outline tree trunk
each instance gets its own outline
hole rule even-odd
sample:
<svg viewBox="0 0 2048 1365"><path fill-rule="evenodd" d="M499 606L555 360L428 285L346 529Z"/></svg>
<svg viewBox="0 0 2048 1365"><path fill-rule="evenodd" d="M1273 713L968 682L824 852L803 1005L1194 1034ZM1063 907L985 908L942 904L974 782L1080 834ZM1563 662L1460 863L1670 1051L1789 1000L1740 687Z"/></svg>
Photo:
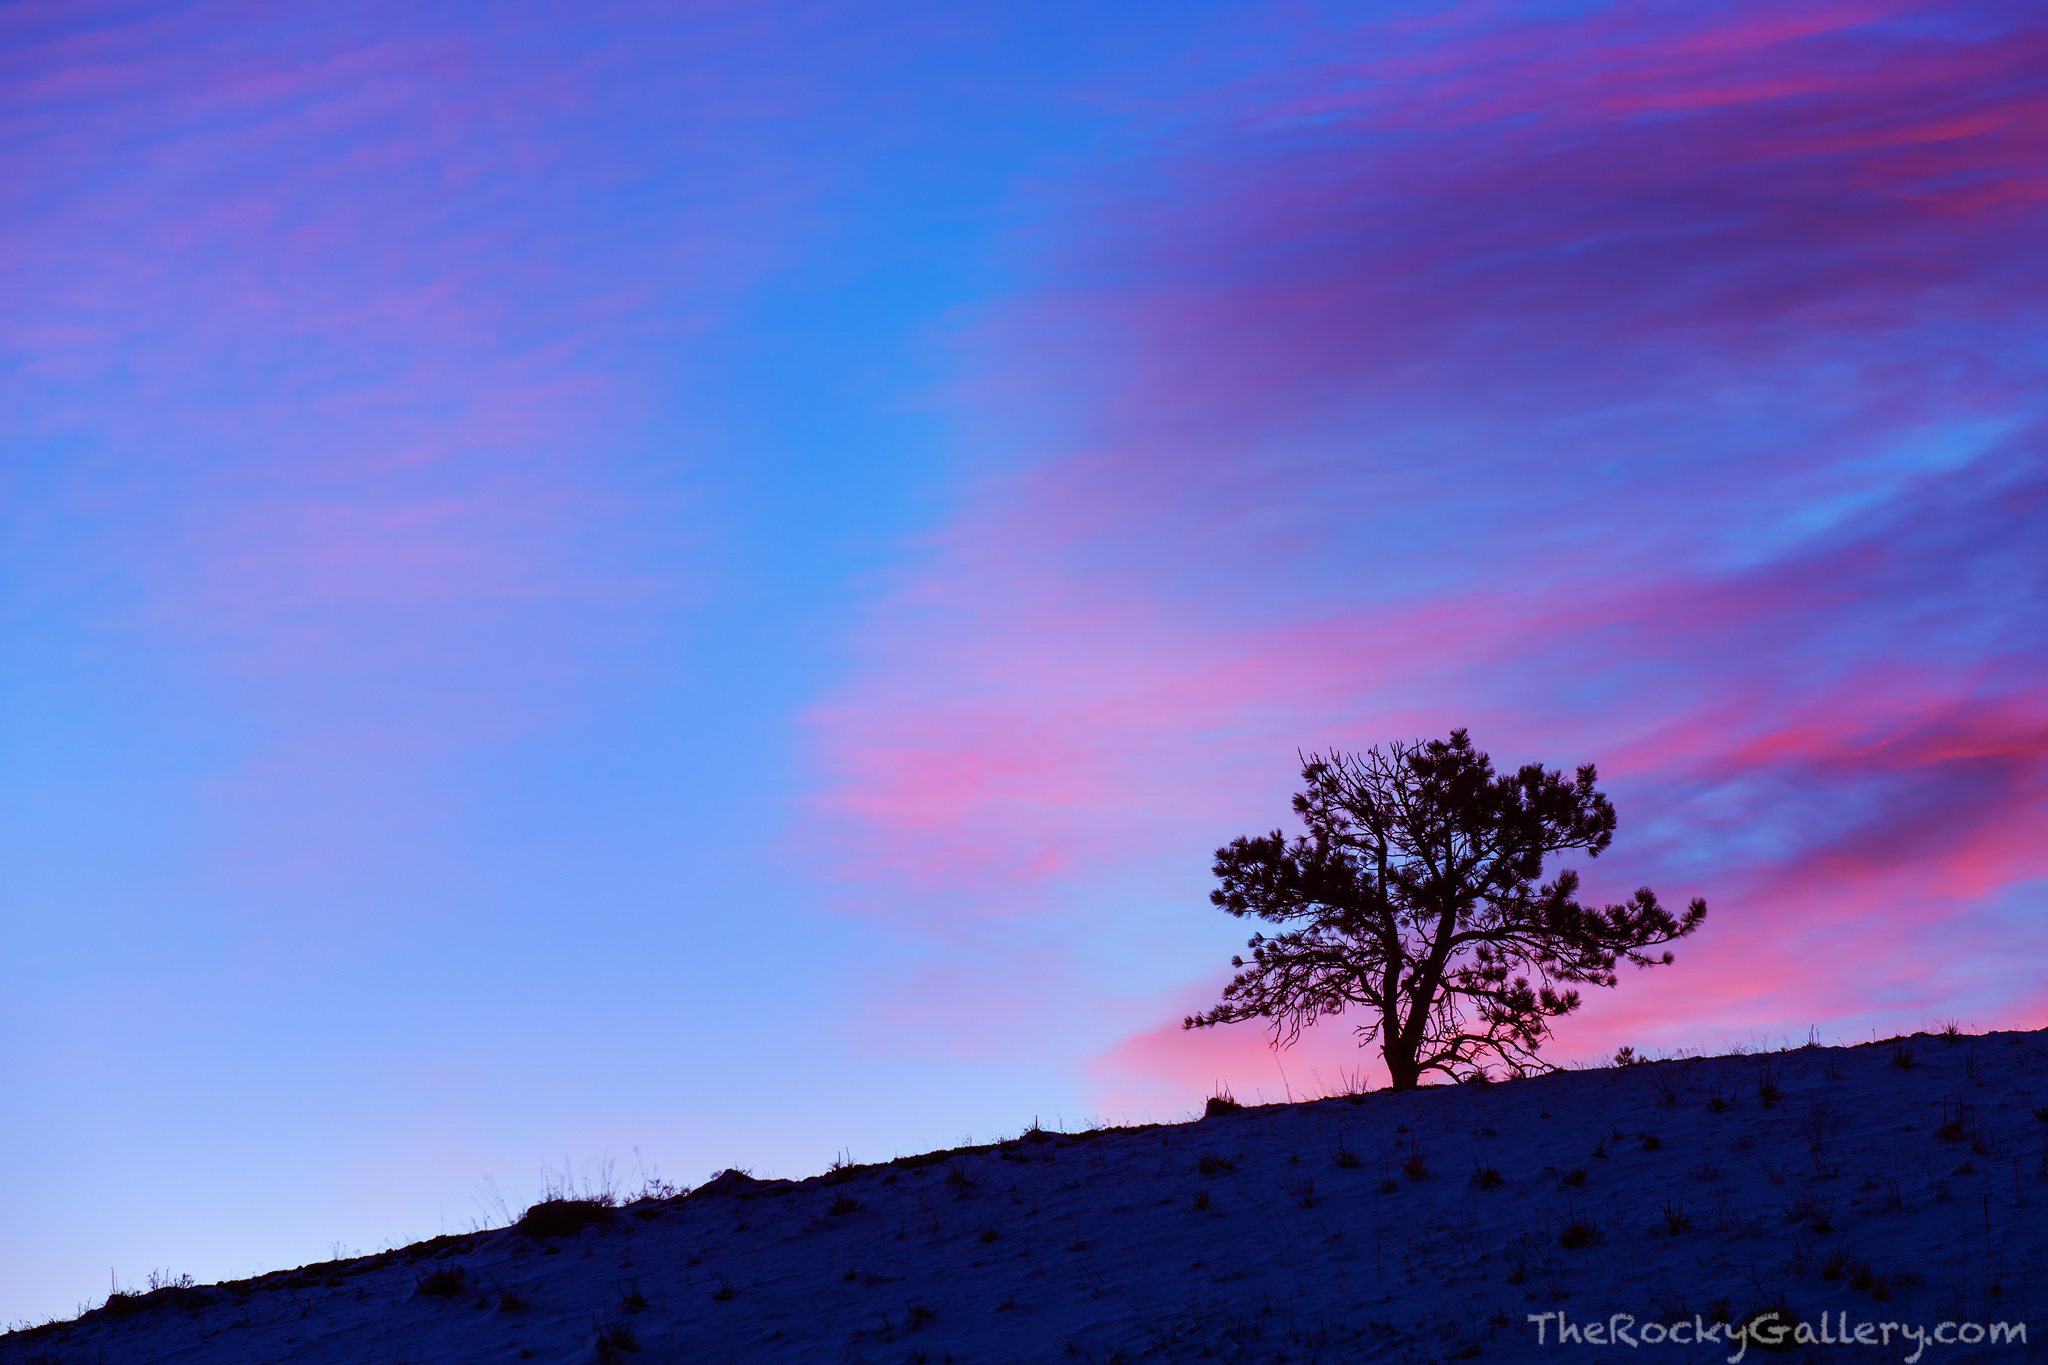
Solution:
<svg viewBox="0 0 2048 1365"><path fill-rule="evenodd" d="M1411 1047L1403 1051L1394 1038L1387 1038L1383 1048L1383 1055L1390 1074L1391 1089L1395 1091L1405 1091L1417 1088L1420 1074L1415 1058L1415 1049Z"/></svg>

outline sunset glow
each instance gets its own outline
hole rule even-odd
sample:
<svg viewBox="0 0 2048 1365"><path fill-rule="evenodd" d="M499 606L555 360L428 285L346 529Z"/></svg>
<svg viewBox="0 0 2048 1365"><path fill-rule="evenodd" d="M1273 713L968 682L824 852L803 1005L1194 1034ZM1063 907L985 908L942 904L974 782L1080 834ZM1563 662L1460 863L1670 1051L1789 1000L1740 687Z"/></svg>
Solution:
<svg viewBox="0 0 2048 1365"><path fill-rule="evenodd" d="M1301 752L1469 730L1500 765L1596 763L1621 815L1612 851L1581 868L1595 897L1704 895L1712 914L1672 967L1597 995L1552 1044L1559 1062L1788 1036L1851 1040L1940 1020L2032 1029L2048 1006L2048 253L2048 28L2022 4L1371 5L1367 9L693 6L32 4L0 17L0 639L1 1071L20 1114L0 1149L30 1181L0 1194L0 1225L78 1229L0 1245L0 1320L41 1316L162 1265L217 1277L468 1224L487 1175L516 1200L548 1166L806 1172L1054 1119L1184 1116L1218 1083L1275 1096L1384 1072L1336 1023L1277 1057L1255 1027L1182 1033L1248 931L1206 903L1214 848L1288 823Z"/></svg>

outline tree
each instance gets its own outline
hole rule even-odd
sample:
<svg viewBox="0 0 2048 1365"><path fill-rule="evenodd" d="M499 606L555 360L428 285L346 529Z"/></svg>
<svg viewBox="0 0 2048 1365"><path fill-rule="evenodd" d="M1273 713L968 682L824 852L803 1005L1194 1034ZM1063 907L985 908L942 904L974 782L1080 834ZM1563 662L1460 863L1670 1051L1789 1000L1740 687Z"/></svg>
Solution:
<svg viewBox="0 0 2048 1365"><path fill-rule="evenodd" d="M1578 984L1612 987L1622 959L1643 967L1672 963L1673 954L1646 951L1694 933L1707 913L1700 898L1675 918L1645 886L1627 903L1596 908L1578 903L1579 874L1568 868L1539 885L1547 857L1576 848L1596 858L1611 842L1617 818L1591 764L1580 766L1573 782L1534 763L1500 776L1461 728L1448 739L1305 757L1294 808L1309 832L1289 842L1283 832L1236 840L1216 853L1211 901L1231 914L1295 927L1270 937L1257 932L1218 1006L1183 1021L1186 1029L1269 1018L1277 1049L1321 1018L1362 1006L1368 1017L1355 1028L1363 1046L1378 1040L1395 1090L1411 1089L1432 1072L1462 1080L1483 1074L1486 1059L1497 1058L1512 1074L1549 1068L1537 1055L1553 1020L1580 1007Z"/></svg>

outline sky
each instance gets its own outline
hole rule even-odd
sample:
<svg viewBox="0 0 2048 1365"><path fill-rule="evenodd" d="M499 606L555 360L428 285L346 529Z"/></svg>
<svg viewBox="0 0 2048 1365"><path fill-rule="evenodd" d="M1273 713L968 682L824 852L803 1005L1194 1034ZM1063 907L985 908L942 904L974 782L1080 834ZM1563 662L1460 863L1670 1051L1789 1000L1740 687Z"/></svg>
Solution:
<svg viewBox="0 0 2048 1365"><path fill-rule="evenodd" d="M1217 1086L1272 1099L1384 1074L1339 1022L1276 1055L1256 1025L1188 1034L1247 931L1206 902L1217 845L1286 825L1301 752L1439 735L1461 725L1502 765L1597 763L1621 824L1586 888L1712 907L1674 966L1598 994L1549 1048L1561 1063L1612 1053L2048 1023L2048 256L2048 25L2020 2L1232 5L107 2L26 0L0 10L0 1153L0 1323L66 1315L156 1271L212 1280L466 1228L557 1184L805 1172L1049 1124L1179 1119Z"/></svg>

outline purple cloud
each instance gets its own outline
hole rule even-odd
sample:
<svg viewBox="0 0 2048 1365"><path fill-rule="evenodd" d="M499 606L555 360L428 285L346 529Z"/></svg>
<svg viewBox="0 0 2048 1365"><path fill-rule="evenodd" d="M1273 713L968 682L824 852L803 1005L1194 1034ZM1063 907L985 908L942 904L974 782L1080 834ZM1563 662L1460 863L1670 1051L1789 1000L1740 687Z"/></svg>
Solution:
<svg viewBox="0 0 2048 1365"><path fill-rule="evenodd" d="M814 717L836 785L826 800L862 874L907 889L887 916L1052 916L1103 868L1157 867L1196 918L1206 848L1281 818L1293 749L1472 728L1502 762L1598 760L1622 801L1622 840L1595 883L1707 895L1716 911L1678 990L1601 1005L1599 1028L1687 1036L1974 1005L2005 1019L2040 993L1943 974L2001 898L2048 872L2048 644L2039 627L2048 490L2042 471L2043 33L2015 6L1811 5L1535 18L1470 13L1291 36L1293 58L1180 110L1148 164L1079 193L1031 288L976 334L978 378L961 388L961 423L989 449L988 475L932 547L930 569L879 610L866 670ZM1734 979L1729 965L1767 950L1776 965ZM1804 965L1826 944L1839 982ZM1129 1054L1155 1068L1164 1033Z"/></svg>

